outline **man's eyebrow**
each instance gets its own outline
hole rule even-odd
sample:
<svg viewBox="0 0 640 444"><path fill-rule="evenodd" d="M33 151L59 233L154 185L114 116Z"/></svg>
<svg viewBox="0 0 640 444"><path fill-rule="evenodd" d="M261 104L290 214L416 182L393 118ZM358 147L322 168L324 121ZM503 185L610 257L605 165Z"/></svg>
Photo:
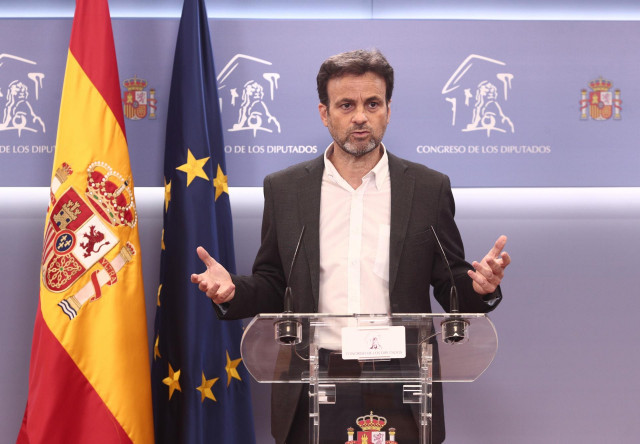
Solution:
<svg viewBox="0 0 640 444"><path fill-rule="evenodd" d="M364 102L368 102L373 100L380 101L384 101L384 95L374 94L364 99ZM354 102L358 100L350 97L340 97L335 100L335 102Z"/></svg>

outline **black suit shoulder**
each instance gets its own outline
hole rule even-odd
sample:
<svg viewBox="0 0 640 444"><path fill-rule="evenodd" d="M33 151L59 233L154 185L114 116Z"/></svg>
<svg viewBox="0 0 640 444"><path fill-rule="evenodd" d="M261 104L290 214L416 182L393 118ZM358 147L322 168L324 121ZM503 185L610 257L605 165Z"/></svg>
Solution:
<svg viewBox="0 0 640 444"><path fill-rule="evenodd" d="M264 180L264 186L268 183L274 184L289 183L296 178L301 177L318 168L324 169L324 154L311 160L301 162L267 175Z"/></svg>

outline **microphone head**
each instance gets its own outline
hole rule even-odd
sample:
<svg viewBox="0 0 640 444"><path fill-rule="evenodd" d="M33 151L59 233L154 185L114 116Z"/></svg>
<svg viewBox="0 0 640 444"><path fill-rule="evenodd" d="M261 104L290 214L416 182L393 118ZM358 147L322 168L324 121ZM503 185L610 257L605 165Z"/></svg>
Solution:
<svg viewBox="0 0 640 444"><path fill-rule="evenodd" d="M302 338L302 326L301 322L295 319L286 319L275 322L275 339L279 344L288 345L295 345L300 343Z"/></svg>
<svg viewBox="0 0 640 444"><path fill-rule="evenodd" d="M443 341L448 344L461 344L467 342L469 338L468 331L469 322L464 319L457 317L451 317L441 323L442 335Z"/></svg>

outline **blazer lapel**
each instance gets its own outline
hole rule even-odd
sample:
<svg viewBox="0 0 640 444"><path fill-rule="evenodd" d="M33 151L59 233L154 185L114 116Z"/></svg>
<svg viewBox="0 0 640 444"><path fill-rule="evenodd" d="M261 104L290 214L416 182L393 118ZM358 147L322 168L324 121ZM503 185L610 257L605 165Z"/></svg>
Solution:
<svg viewBox="0 0 640 444"><path fill-rule="evenodd" d="M305 227L305 233L303 237L302 247L308 263L313 294L315 311L317 311L319 295L319 230L321 187L324 167L324 156L320 156L306 166L304 171L297 181L298 197L299 218Z"/></svg>
<svg viewBox="0 0 640 444"><path fill-rule="evenodd" d="M389 170L391 186L391 219L389 252L390 256L389 267L389 289L390 299L392 296L401 255L408 226L413 197L415 183L413 177L407 174L407 165L399 158L388 152L389 160Z"/></svg>

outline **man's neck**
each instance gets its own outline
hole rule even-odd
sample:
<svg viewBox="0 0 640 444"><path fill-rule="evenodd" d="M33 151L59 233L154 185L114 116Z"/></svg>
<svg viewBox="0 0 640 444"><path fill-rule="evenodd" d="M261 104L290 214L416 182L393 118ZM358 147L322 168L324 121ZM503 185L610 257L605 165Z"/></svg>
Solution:
<svg viewBox="0 0 640 444"><path fill-rule="evenodd" d="M357 189L362 183L362 179L367 173L373 169L383 156L383 149L381 143L377 148L362 156L355 156L346 152L338 147L334 143L328 153L327 157L332 163L340 175L353 189Z"/></svg>

